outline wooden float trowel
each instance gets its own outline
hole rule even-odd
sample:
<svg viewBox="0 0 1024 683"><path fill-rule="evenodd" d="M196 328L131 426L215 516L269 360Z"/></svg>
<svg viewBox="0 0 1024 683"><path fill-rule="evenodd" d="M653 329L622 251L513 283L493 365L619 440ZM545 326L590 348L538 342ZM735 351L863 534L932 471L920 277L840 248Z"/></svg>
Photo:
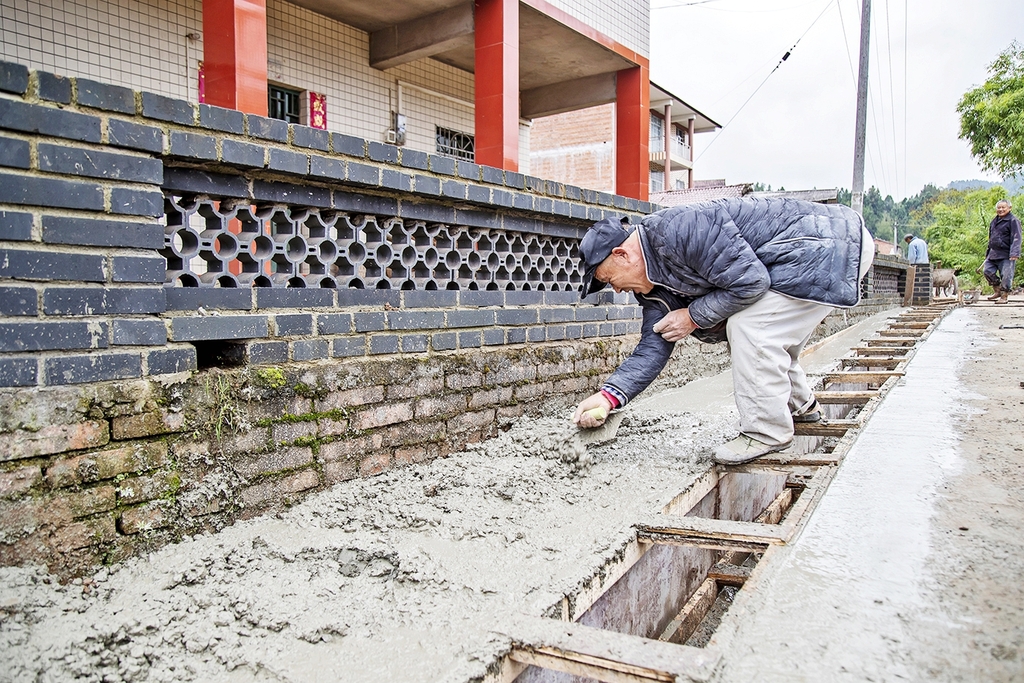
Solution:
<svg viewBox="0 0 1024 683"><path fill-rule="evenodd" d="M606 419L600 426L591 429L583 428L578 428L578 436L582 444L587 446L604 444L614 439L619 425L624 415L624 410L615 410L606 415ZM603 408L595 408L588 412L596 419L600 419L605 412Z"/></svg>

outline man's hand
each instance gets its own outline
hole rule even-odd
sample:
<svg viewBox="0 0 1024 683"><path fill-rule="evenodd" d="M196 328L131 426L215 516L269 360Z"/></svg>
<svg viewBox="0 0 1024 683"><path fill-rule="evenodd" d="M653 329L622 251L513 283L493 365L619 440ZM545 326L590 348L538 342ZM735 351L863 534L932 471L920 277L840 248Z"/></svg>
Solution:
<svg viewBox="0 0 1024 683"><path fill-rule="evenodd" d="M612 410L612 403L601 393L599 392L592 395L580 403L575 412L573 419L574 423L583 428L595 428L602 425L607 418L608 413ZM595 409L603 409L605 417L600 419L590 412Z"/></svg>
<svg viewBox="0 0 1024 683"><path fill-rule="evenodd" d="M660 334L666 341L673 342L679 341L689 335L698 328L690 316L688 308L682 308L670 312L652 327L654 332Z"/></svg>

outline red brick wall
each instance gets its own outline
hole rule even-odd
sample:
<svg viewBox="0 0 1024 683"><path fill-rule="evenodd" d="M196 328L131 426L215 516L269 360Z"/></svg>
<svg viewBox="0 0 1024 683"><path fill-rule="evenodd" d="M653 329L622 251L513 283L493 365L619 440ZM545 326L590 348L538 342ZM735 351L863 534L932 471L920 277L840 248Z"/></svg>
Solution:
<svg viewBox="0 0 1024 683"><path fill-rule="evenodd" d="M530 175L551 179L584 188L614 193L615 175L614 136L614 105L609 104L571 112L535 119L531 128Z"/></svg>

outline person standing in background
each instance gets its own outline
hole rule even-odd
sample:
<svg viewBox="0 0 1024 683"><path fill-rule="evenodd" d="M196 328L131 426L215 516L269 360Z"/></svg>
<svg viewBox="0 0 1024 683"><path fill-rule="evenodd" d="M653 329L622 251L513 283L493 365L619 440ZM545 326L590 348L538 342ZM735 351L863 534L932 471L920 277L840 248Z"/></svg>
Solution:
<svg viewBox="0 0 1024 683"><path fill-rule="evenodd" d="M907 234L903 240L908 244L907 251L907 260L913 265L929 264L927 244L922 238Z"/></svg>
<svg viewBox="0 0 1024 683"><path fill-rule="evenodd" d="M1007 200L1000 200L996 206L996 217L990 222L988 247L982 269L984 277L995 291L988 299L998 304L1006 304L1012 285L1016 262L1020 256L1022 233L1020 220L1011 212L1012 204Z"/></svg>

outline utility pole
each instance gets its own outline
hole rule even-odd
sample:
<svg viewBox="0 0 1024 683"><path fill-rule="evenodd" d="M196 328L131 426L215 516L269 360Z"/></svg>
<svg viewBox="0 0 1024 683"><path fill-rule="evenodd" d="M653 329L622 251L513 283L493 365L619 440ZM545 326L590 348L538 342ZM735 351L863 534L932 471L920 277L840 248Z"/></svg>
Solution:
<svg viewBox="0 0 1024 683"><path fill-rule="evenodd" d="M868 87L869 46L871 0L863 0L861 18L860 51L857 99L854 159L854 169L851 196L851 206L857 212L863 215L864 173Z"/></svg>

